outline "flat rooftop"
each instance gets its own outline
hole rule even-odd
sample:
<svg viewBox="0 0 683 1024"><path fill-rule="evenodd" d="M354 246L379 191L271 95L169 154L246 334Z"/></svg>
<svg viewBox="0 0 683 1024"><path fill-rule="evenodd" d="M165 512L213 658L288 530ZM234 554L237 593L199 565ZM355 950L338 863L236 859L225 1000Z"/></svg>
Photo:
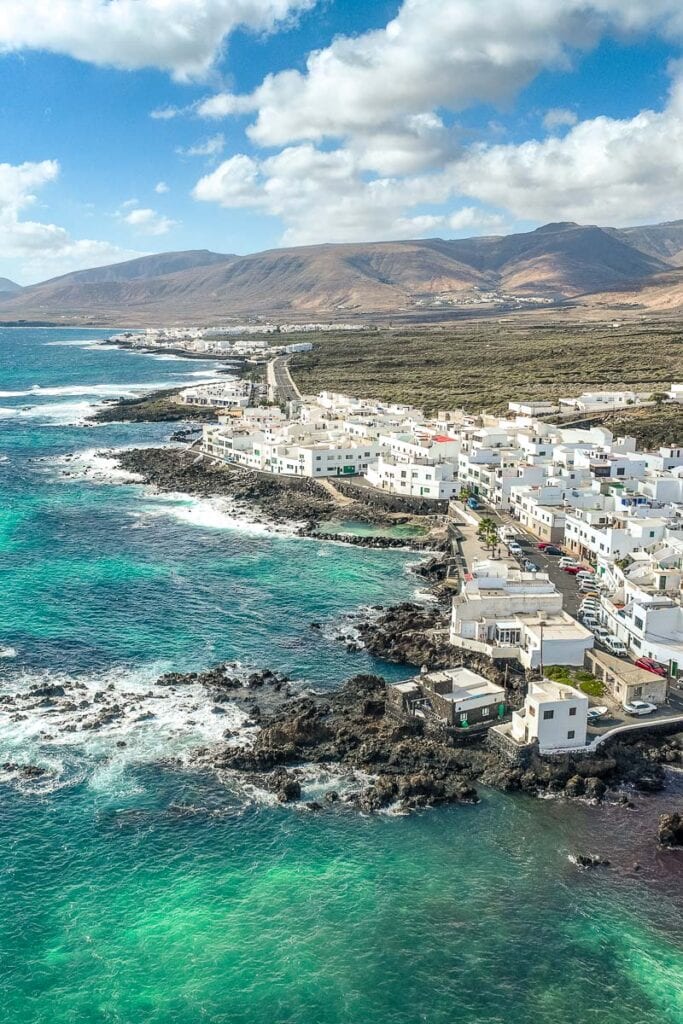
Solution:
<svg viewBox="0 0 683 1024"><path fill-rule="evenodd" d="M463 666L425 674L419 677L416 681L427 687L438 684L450 684L450 691L440 692L440 696L447 700L456 702L479 697L489 696L493 699L505 694L503 688Z"/></svg>

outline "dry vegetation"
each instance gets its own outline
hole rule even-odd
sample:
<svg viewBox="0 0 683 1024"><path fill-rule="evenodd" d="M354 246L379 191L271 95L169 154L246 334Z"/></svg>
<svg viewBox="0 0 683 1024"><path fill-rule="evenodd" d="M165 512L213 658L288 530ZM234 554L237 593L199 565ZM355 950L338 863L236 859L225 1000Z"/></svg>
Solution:
<svg viewBox="0 0 683 1024"><path fill-rule="evenodd" d="M382 329L375 333L317 337L313 352L295 356L290 368L303 393L314 393L323 388L348 391L357 395L412 403L429 410L463 407L471 411L504 409L510 399L559 397L591 390L618 388L659 391L670 382L683 379L683 331L673 324L608 326L573 324L535 326L486 321L440 327Z"/></svg>

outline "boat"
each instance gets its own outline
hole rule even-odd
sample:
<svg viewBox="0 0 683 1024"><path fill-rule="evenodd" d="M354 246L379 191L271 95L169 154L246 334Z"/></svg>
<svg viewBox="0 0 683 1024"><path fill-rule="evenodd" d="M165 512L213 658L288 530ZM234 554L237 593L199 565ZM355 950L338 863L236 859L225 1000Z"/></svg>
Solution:
<svg viewBox="0 0 683 1024"><path fill-rule="evenodd" d="M587 718L589 722L596 720L603 717L607 714L609 710L607 706L595 706L589 708L587 712Z"/></svg>

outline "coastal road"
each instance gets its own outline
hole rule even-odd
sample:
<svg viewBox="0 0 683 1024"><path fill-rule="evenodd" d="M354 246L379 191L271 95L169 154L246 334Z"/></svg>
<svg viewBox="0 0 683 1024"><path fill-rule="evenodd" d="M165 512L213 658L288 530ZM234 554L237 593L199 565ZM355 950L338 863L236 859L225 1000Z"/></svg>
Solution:
<svg viewBox="0 0 683 1024"><path fill-rule="evenodd" d="M283 402L300 400L301 396L289 372L287 356L277 356L268 365L268 380L269 398Z"/></svg>

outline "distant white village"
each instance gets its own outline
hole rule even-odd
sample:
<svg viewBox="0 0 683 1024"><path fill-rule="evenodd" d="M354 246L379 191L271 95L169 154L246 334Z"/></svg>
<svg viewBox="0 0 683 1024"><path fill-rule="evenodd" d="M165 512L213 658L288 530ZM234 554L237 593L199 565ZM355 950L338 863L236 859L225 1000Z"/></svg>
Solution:
<svg viewBox="0 0 683 1024"><path fill-rule="evenodd" d="M167 350L171 348L199 355L203 354L261 358L312 350L311 342L277 343L278 336L343 332L361 332L375 329L361 323L335 323L313 322L285 323L249 322L224 326L200 328L149 328L138 332L128 331L112 336L109 341L147 350Z"/></svg>

